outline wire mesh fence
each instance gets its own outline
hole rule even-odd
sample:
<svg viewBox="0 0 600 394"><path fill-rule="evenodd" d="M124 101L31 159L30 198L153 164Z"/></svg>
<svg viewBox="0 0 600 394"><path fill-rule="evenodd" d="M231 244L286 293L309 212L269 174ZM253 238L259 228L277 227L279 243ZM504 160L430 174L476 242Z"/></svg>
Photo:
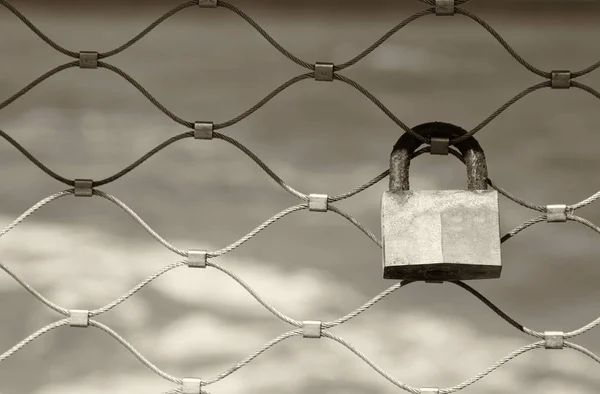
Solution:
<svg viewBox="0 0 600 394"><path fill-rule="evenodd" d="M318 212L332 212L344 218L381 248L381 241L355 218L334 204L352 197L385 179L389 174L389 169L348 192L333 196L316 193L304 193L289 185L255 154L234 138L217 131L241 122L283 91L302 81L314 80L320 83L339 82L349 85L375 105L403 131L412 134L424 144L431 144L430 140L417 134L374 95L356 81L340 73L364 59L404 27L421 18L432 16L464 16L483 28L523 67L541 78L540 82L526 88L501 106L463 136L450 141L452 145L473 136L523 97L542 89L579 89L600 99L600 92L576 80L600 68L600 61L578 71L560 70L540 70L522 57L485 21L462 6L469 1L421 0L428 7L404 19L366 49L347 61L337 64L326 62L311 63L301 59L282 46L253 19L237 7L224 1L194 0L179 5L162 16L133 38L113 50L105 52L83 51L76 52L63 47L47 36L7 1L0 0L3 5L52 48L66 56L74 59L47 72L7 99L0 103L0 109L5 108L47 79L64 70L71 68L94 69L103 68L118 75L133 86L171 120L191 130L168 139L119 172L99 180L85 179L68 179L50 169L5 131L0 130L0 135L47 175L69 187L40 201L3 229L0 236L4 235L45 205L64 197L96 197L108 200L133 218L158 242L181 258L179 262L170 264L142 281L128 292L106 305L96 309L78 310L63 307L46 298L6 265L0 262L0 267L24 288L46 306L64 317L43 327L0 355L0 363L49 331L63 327L93 327L105 332L117 341L150 370L177 386L168 393L203 393L207 387L227 377L265 353L272 347L293 336L308 338L326 338L337 342L361 359L391 383L404 390L415 394L431 392L447 394L458 391L475 383L520 355L535 349L572 349L600 363L600 357L570 340L600 325L600 317L581 328L568 332L532 330L519 323L466 283L452 282L476 297L514 328L533 338L534 342L516 350L468 380L448 388L420 388L412 386L385 371L356 347L334 333L332 329L351 320L395 291L413 282L406 281L395 284L357 309L334 321L297 320L278 311L240 277L214 260L236 249L285 216L303 210ZM243 19L277 50L292 62L308 71L288 80L246 111L228 120L217 122L210 120L195 121L182 118L163 105L137 81L123 70L107 62L108 58L128 49L170 17L188 8L200 6L210 12L210 8L222 8ZM177 247L162 237L122 201L98 188L125 176L154 155L183 139L213 140L217 139L232 145L256 163L276 183L299 200L298 204L277 213L243 237L220 249L211 251ZM147 359L130 343L111 328L95 319L100 315L117 307L160 276L172 270L185 268L214 268L238 283L274 316L291 325L293 329L277 337L229 369L213 377L178 377L164 371ZM488 178L488 184L509 200L537 212L538 216L526 221L502 237L501 242L506 242L522 231L538 223L571 221L580 223L600 234L600 227L580 216L576 215L575 211L595 202L600 196L599 192L582 201L567 205L540 205L528 202L510 193ZM429 152L428 148L422 148L415 156ZM461 161L463 159L455 150L449 150Z"/></svg>

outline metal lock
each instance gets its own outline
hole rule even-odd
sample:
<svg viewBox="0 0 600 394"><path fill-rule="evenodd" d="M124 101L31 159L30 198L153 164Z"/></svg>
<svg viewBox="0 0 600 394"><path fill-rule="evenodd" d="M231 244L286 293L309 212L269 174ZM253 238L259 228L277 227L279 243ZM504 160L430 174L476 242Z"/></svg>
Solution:
<svg viewBox="0 0 600 394"><path fill-rule="evenodd" d="M411 158L422 143L411 134L405 132L395 145L390 158L390 168L389 191L383 193L381 215L383 246L383 279L395 279L434 282L500 278L501 266L498 191L487 189L487 167L483 150L473 136L454 145L462 153L467 169L467 190L409 190L409 168ZM452 139L467 133L464 129L447 123L433 122L416 126L413 130L423 137L446 138Z"/></svg>

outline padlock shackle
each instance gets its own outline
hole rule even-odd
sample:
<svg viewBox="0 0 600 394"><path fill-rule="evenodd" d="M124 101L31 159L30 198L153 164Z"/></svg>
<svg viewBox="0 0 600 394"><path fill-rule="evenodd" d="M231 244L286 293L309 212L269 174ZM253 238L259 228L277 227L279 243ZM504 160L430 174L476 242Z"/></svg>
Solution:
<svg viewBox="0 0 600 394"><path fill-rule="evenodd" d="M409 133L404 133L398 140L393 149L390 160L389 190L393 192L409 190L410 186L409 181L409 172L411 157L423 143ZM471 137L454 145L462 154L466 165L467 175L467 190L487 190L487 182L488 174L485 155L479 143L471 135ZM413 128L414 132L424 137L432 137L454 139L468 133L464 129L451 124L440 122L432 122L419 125Z"/></svg>

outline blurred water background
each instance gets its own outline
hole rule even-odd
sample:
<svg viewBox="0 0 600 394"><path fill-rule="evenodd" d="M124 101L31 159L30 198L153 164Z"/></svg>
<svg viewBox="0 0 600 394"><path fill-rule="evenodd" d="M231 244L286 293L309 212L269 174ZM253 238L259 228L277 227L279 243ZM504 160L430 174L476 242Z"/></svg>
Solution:
<svg viewBox="0 0 600 394"><path fill-rule="evenodd" d="M452 18L425 17L401 30L361 62L342 72L368 89L408 125L440 120L471 129L520 91L543 80L521 66L486 30L459 14ZM226 121L245 111L282 83L306 71L285 58L244 21L226 9L209 10L190 7L169 19L131 48L107 60L135 78L165 106L186 120ZM62 177L99 179L112 175L166 139L187 130L164 115L123 78L106 70L73 69L58 73L0 112L0 127ZM150 274L180 259L149 236L131 217L104 199L64 197L50 203L0 239L0 260L49 299L69 309L95 309L113 301ZM390 150L402 131L366 98L346 84L306 81L293 85L247 119L222 131L254 151L286 182L304 193L340 194L367 182L387 168ZM125 202L161 235L178 247L214 250L227 246L276 213L298 202L239 150L225 142L184 140L167 148L124 177L102 188ZM211 378L227 370L277 336L293 328L273 316L233 280L215 269L189 271L180 267L168 273L98 320L112 327L151 361L171 375ZM468 293L453 285L414 284L396 292L351 321L332 329L396 378L411 385L449 387L470 378L533 339L515 330ZM303 211L288 215L233 252L214 261L235 272L276 308L298 320L336 320L394 283L381 278L380 249L341 216ZM487 155L490 179L510 192L535 204L575 203L595 193L599 185L600 101L582 90L541 90L520 100L476 135ZM503 245L503 278L471 284L518 321L534 330L574 330L599 317L600 273L598 235L578 223L533 226ZM97 329L76 330L65 327L49 332L0 364L0 391L4 394L158 393L177 387L150 371L116 341ZM345 62L369 46L397 23L425 6L417 1L233 1L293 54L307 61ZM525 60L544 70L584 68L599 60L600 4L580 1L473 1L463 7L487 20ZM271 348L239 371L207 388L211 393L391 393L399 390L339 343L328 340L310 341L295 336ZM177 1L11 1L13 5L53 40L72 50L106 51L121 45L175 5ZM469 394L597 394L600 390L600 365L574 350L550 351L541 349L524 354L462 392ZM48 70L70 60L48 46L4 7L0 7L0 101L5 99ZM48 177L6 141L0 142L0 220L4 227L38 201L67 187ZM61 318L29 294L4 272L0 272L0 353L44 326ZM413 188L463 188L465 168L454 158L423 156L411 166ZM388 185L386 180L338 205L380 236L379 198ZM539 214L501 197L501 230L503 234ZM600 330L594 329L573 341L600 354ZM583 217L600 224L598 202L578 211ZM600 70L578 80L600 90Z"/></svg>

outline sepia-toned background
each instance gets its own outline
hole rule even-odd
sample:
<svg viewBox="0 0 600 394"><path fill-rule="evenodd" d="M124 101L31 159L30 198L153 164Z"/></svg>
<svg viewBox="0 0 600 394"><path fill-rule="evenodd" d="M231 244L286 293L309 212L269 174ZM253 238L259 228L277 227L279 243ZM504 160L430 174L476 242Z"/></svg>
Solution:
<svg viewBox="0 0 600 394"><path fill-rule="evenodd" d="M470 130L520 91L543 80L520 65L486 30L459 14L451 18L425 17L404 28L357 65L341 72L367 88L408 125L444 120ZM226 121L242 113L287 80L306 71L284 57L243 20L228 10L190 8L169 19L131 48L107 60L135 78L165 106L186 120ZM0 127L50 168L68 178L104 178L117 172L166 139L187 130L167 117L121 77L104 69L82 70L75 68L58 73L0 112ZM179 248L217 250L232 243L275 214L298 202L236 148L220 140L204 141L185 139L170 146L124 177L102 188L127 204L158 233ZM289 88L247 119L222 131L251 149L285 181L304 193L340 194L367 182L387 168L390 150L403 131L362 95L345 83L318 83L307 79ZM96 309L110 302L159 269L181 259L150 237L139 224L108 200L65 197L50 203L0 239L0 260L49 299L69 309ZM235 281L214 269L190 271L180 267L164 275L98 320L112 327L157 366L176 377L195 376L211 380L292 327L275 318ZM399 290L351 321L332 329L396 378L411 385L449 387L465 381L533 339L515 330L467 292L454 285L415 284ZM381 253L377 246L341 216L303 211L286 216L234 251L214 261L234 271L277 309L297 320L334 320L355 309L395 282L382 279ZM519 101L476 135L487 155L490 179L511 193L535 204L576 203L596 192L600 183L600 101L584 91L542 89ZM515 319L534 330L575 330L600 316L600 236L588 228L574 223L534 225L503 245L503 278L470 283ZM62 327L42 336L0 364L1 394L157 394L177 387L151 372L123 347L101 330ZM233 1L293 54L304 60L342 62L354 57L402 20L425 6L417 1ZM214 394L273 393L383 394L401 391L337 342L293 337L271 348L238 371L206 389ZM600 60L600 5L591 1L507 1L475 0L464 6L492 25L522 57L543 70L563 69L580 70ZM43 32L69 50L107 51L121 45L179 2L175 1L11 1ZM597 394L600 390L600 365L576 351L540 349L524 354L462 392L469 394ZM70 59L50 48L4 7L0 6L0 100L5 100L40 75ZM4 139L0 143L0 224L3 228L38 201L67 187L44 174ZM43 326L63 318L39 302L5 273L0 271L0 354ZM453 157L421 156L411 167L413 188L464 188L464 167ZM338 205L379 236L381 193L388 187L387 180ZM501 234L538 215L501 197ZM599 328L573 340L600 355ZM594 223L600 223L599 202L577 212ZM600 90L600 70L578 80Z"/></svg>

